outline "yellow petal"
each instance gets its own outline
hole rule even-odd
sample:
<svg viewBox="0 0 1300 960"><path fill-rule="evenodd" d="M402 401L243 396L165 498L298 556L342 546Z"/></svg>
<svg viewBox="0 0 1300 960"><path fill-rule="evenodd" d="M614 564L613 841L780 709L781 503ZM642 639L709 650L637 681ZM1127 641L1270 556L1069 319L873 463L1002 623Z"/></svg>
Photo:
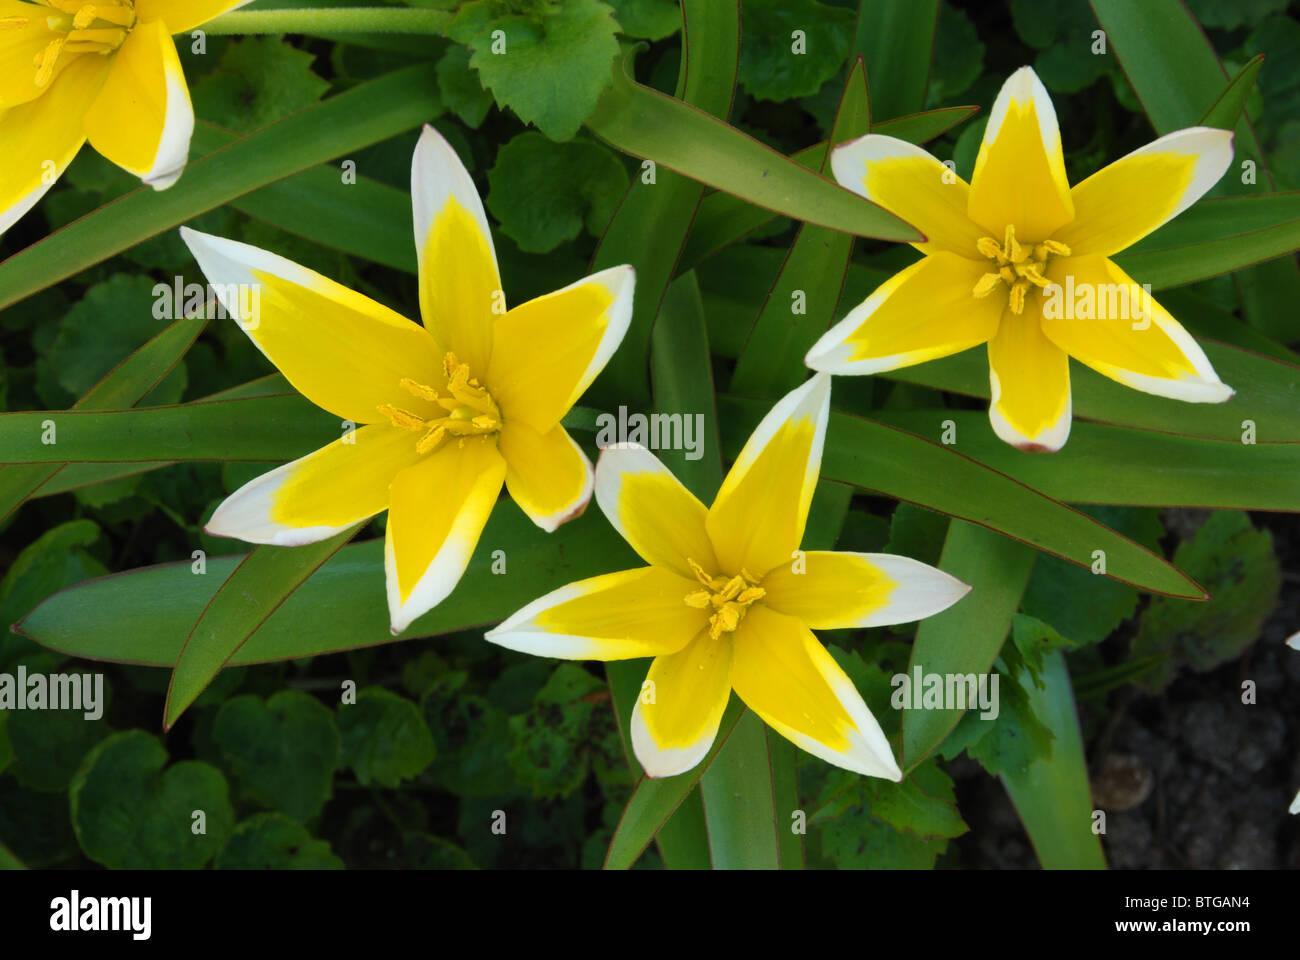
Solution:
<svg viewBox="0 0 1300 960"><path fill-rule="evenodd" d="M560 524L581 514L590 499L593 488L593 470L586 456L563 427L558 424L542 435L523 422L507 422L499 436L499 448L507 463L506 482L511 498L539 527L552 533Z"/></svg>
<svg viewBox="0 0 1300 960"><path fill-rule="evenodd" d="M1075 186L1071 192L1076 218L1052 238L1068 245L1074 255L1097 254L1108 256L1123 250L1186 209L1216 184L1231 164L1233 156L1233 132L1200 126L1173 132L1121 158Z"/></svg>
<svg viewBox="0 0 1300 960"><path fill-rule="evenodd" d="M1027 451L1054 451L1060 449L1068 438L1071 422L1072 408L1067 354L1049 340L1042 332L1040 315L1041 297L1031 293L1021 314L1005 311L997 334L988 344L991 390L990 419L996 434L1004 441Z"/></svg>
<svg viewBox="0 0 1300 960"><path fill-rule="evenodd" d="M179 0L136 0L135 7L138 20L142 21L161 20L165 22L169 32L173 34L186 33L224 13L246 5L250 0Z"/></svg>
<svg viewBox="0 0 1300 960"><path fill-rule="evenodd" d="M542 433L556 425L592 382L622 341L632 315L635 274L631 266L610 268L555 292L525 303L496 318L491 358L486 381L506 421L523 421Z"/></svg>
<svg viewBox="0 0 1300 960"><path fill-rule="evenodd" d="M414 153L412 172L412 198L420 283L420 302L424 323L442 347L455 353L477 377L484 375L491 354L493 318L506 310L493 244L480 197L469 174L452 147L430 125L425 127Z"/></svg>
<svg viewBox="0 0 1300 960"><path fill-rule="evenodd" d="M1222 403L1234 395L1232 389L1221 382L1201 348L1176 319L1119 267L1104 256L1068 257L1049 265L1048 278L1061 288L1060 310L1053 309L1049 288L1044 294L1043 331L1057 347L1106 376L1128 386L1155 395L1192 402ZM1085 290L1091 293L1091 308L1083 298ZM1150 313L1149 321L1142 315L1147 307Z"/></svg>
<svg viewBox="0 0 1300 960"><path fill-rule="evenodd" d="M992 108L975 165L968 209L969 217L986 228L986 232L1000 238L1008 224L1014 225L1019 241L1035 243L1050 239L1056 230L1073 219L1074 211L1065 170L1056 115L1049 95L1031 67L1021 67L1005 82Z"/></svg>
<svg viewBox="0 0 1300 960"><path fill-rule="evenodd" d="M979 299L972 292L988 268L988 260L981 263L942 251L924 258L894 275L831 329L809 351L804 362L813 369L838 374L874 374L960 352L987 341L996 332L1002 308L1006 302L1006 288Z"/></svg>
<svg viewBox="0 0 1300 960"><path fill-rule="evenodd" d="M713 743L730 695L733 646L730 634L712 640L705 629L677 653L655 657L631 718L631 736L634 753L649 777L654 778L678 775L692 768L707 754Z"/></svg>
<svg viewBox="0 0 1300 960"><path fill-rule="evenodd" d="M108 76L85 117L86 134L92 146L106 158L159 190L173 185L184 170L194 125L193 109L176 48L162 21L138 24L111 58Z"/></svg>
<svg viewBox="0 0 1300 960"><path fill-rule="evenodd" d="M392 633L397 634L406 629L410 623L448 597L462 576L499 494L507 468L492 440L474 438L459 442L448 442L415 464L399 472L392 481L385 549L385 564Z"/></svg>
<svg viewBox="0 0 1300 960"><path fill-rule="evenodd" d="M917 228L926 235L928 241L912 245L927 254L944 249L971 259L978 256L975 244L987 232L968 217L969 185L921 147L889 136L870 134L834 148L831 158L831 167L837 181L843 186L880 205Z"/></svg>
<svg viewBox="0 0 1300 960"><path fill-rule="evenodd" d="M442 355L426 330L375 302L297 264L253 246L181 228L182 235L225 310L238 320L248 336L299 392L320 407L354 423L388 422L377 407L389 403L426 419L444 415L440 408L400 387L403 377L424 384L443 384Z"/></svg>
<svg viewBox="0 0 1300 960"><path fill-rule="evenodd" d="M38 70L36 62L51 42L60 35L49 29L45 19L53 12L46 8L15 0L0 0L0 111L35 99L51 89L49 83L42 87L36 85L35 81ZM78 58L70 55L61 55L55 63L53 77L54 81L64 69Z"/></svg>
<svg viewBox="0 0 1300 960"><path fill-rule="evenodd" d="M829 411L830 377L819 373L781 399L761 421L735 461L707 515L706 526L722 571L732 576L744 571L757 578L778 566L790 562L801 541L819 469Z"/></svg>
<svg viewBox="0 0 1300 960"><path fill-rule="evenodd" d="M204 529L211 535L237 538L253 543L295 546L322 540L389 507L389 484L397 473L418 460L412 433L385 424L360 427L351 435L249 481L221 503Z"/></svg>
<svg viewBox="0 0 1300 960"><path fill-rule="evenodd" d="M763 601L771 610L796 617L811 629L838 629L881 626L919 620L946 609L968 593L970 586L929 565L902 555L809 551L789 563L770 571L760 584L767 593Z"/></svg>
<svg viewBox="0 0 1300 960"><path fill-rule="evenodd" d="M685 595L699 585L661 567L645 567L598 576L566 585L530 603L485 635L487 639L507 648L536 655L572 659L616 660L660 655L679 651L704 627L706 614L683 603Z"/></svg>
<svg viewBox="0 0 1300 960"><path fill-rule="evenodd" d="M705 527L706 509L654 455L640 446L629 444L603 449L595 470L596 499L603 513L633 549L648 563L672 570L694 582L695 576L687 560L693 560L712 574L719 572L718 563Z"/></svg>
<svg viewBox="0 0 1300 960"><path fill-rule="evenodd" d="M797 619L757 605L749 611L736 633L732 683L738 696L772 728L804 750L832 764L870 776L898 781L902 777L883 732L851 681L809 629Z"/></svg>
<svg viewBox="0 0 1300 960"><path fill-rule="evenodd" d="M69 164L85 140L83 121L85 106L94 96L106 73L107 65L100 57L79 57L54 79L43 96L0 113L0 161L3 165L3 174L0 178L0 234L7 230L50 189Z"/></svg>

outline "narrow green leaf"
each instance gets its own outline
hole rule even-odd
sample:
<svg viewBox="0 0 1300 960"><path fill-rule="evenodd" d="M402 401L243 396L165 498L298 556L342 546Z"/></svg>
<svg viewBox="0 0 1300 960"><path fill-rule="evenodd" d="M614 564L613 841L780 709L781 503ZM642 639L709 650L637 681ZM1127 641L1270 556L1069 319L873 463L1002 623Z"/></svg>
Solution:
<svg viewBox="0 0 1300 960"><path fill-rule="evenodd" d="M757 714L745 709L732 733L702 777L700 784L708 830L708 842L714 869L778 869L781 864L766 725Z"/></svg>
<svg viewBox="0 0 1300 960"><path fill-rule="evenodd" d="M206 319L199 317L178 320L140 347L111 371L73 406L73 410L108 410L129 408L143 398L173 369L204 328ZM17 464L0 467L0 521L5 518L63 469L64 464Z"/></svg>
<svg viewBox="0 0 1300 960"><path fill-rule="evenodd" d="M1193 581L1162 558L1088 516L940 444L874 421L833 412L830 417L821 477L871 490L978 524L1079 565L1091 567L1094 550L1105 550L1108 576L1155 593L1202 600L1206 593ZM766 410L764 402L722 396L719 409L724 431L724 453L734 453Z"/></svg>
<svg viewBox="0 0 1300 960"><path fill-rule="evenodd" d="M165 192L143 187L87 215L0 263L0 309L143 241L258 188L395 135L436 117L440 111L434 64L407 67L358 86L241 139L189 165L178 184Z"/></svg>
<svg viewBox="0 0 1300 960"><path fill-rule="evenodd" d="M1070 365L1074 417L1188 436L1241 442L1252 424L1256 443L1300 442L1300 367L1224 344L1202 340L1201 345L1221 379L1237 391L1236 396L1222 404L1194 404L1144 394L1109 379L1079 364ZM990 396L986 351L978 349L885 374L888 378L982 398Z"/></svg>
<svg viewBox="0 0 1300 960"><path fill-rule="evenodd" d="M622 403L637 411L647 408L650 400L646 366L651 330L704 192L698 183L672 170L642 163L632 180L623 202L608 227L593 260L592 271L628 262L636 268L637 280L632 321L620 347L592 387L589 395L600 405L612 407ZM686 104L690 104L724 121L731 110L739 59L739 3L716 0L687 0L683 3L684 35L677 94ZM625 82L622 69L616 64L613 73ZM646 243L647 235L656 238L654 243Z"/></svg>
<svg viewBox="0 0 1300 960"><path fill-rule="evenodd" d="M218 590L244 559L244 555L208 558L206 576L195 576L188 561L146 567L85 582L50 596L14 628L46 647L78 658L172 668L176 663L187 635ZM400 639L441 634L497 622L537 597L573 581L637 565L637 557L596 511L590 511L548 535L540 530L513 504L503 500L494 509L458 590L402 633ZM229 667L278 661L393 642L386 597L382 539L344 546L283 602L230 658ZM505 550L510 566L510 576L493 576L493 550Z"/></svg>
<svg viewBox="0 0 1300 960"><path fill-rule="evenodd" d="M743 395L775 397L786 393L805 379L808 371L801 359L828 327L836 311L853 248L853 238L847 234L802 223L781 270L758 315L732 377L729 391ZM870 107L865 66L860 57L849 72L829 141L840 143L866 133L870 124ZM830 149L824 150L819 169L824 176L829 171Z"/></svg>
<svg viewBox="0 0 1300 960"><path fill-rule="evenodd" d="M168 730L248 639L282 603L324 563L349 541L363 525L358 524L339 534L316 543L295 547L259 545L240 563L220 587L189 632L172 674L164 708L163 728Z"/></svg>
<svg viewBox="0 0 1300 960"><path fill-rule="evenodd" d="M1264 60L1264 55L1260 54L1251 59L1235 76L1224 91L1201 119L1201 125L1231 130L1235 128L1245 109L1245 105Z"/></svg>
<svg viewBox="0 0 1300 960"><path fill-rule="evenodd" d="M707 194L704 198L678 265L680 273L692 268L704 260L774 219L777 215L765 207L757 206L729 193L718 191ZM958 106L919 113L874 124L870 128L871 132L895 137L920 145L938 136L965 120L979 109L974 106ZM824 141L790 155L790 159L804 166L811 166L821 163L828 141Z"/></svg>
<svg viewBox="0 0 1300 960"><path fill-rule="evenodd" d="M915 229L877 205L798 164L737 129L703 111L632 81L623 70L615 69L613 85L587 123L594 134L632 156L646 158L707 185L730 192L748 201L796 219L858 235L910 243L921 236Z"/></svg>
<svg viewBox="0 0 1300 960"><path fill-rule="evenodd" d="M929 411L879 411L880 420L922 436L938 436L943 421L954 422L957 440L953 449L1056 500L1079 504L1207 507L1300 512L1300 443L1243 443L1237 440L1208 440L1092 423L1074 423L1068 445L1051 455L1025 455L994 436L982 412L945 410Z"/></svg>
<svg viewBox="0 0 1300 960"><path fill-rule="evenodd" d="M1058 651L1045 657L1041 690L1023 670L1019 678L1028 692L1032 713L1054 734L1051 757L1037 760L1023 773L1005 773L1001 778L1044 869L1105 869L1106 863L1099 838L1093 830L1091 792L1079 723L1064 654Z"/></svg>
<svg viewBox="0 0 1300 960"><path fill-rule="evenodd" d="M971 523L956 520L950 525L939 567L973 587L970 593L951 608L922 621L916 633L908 674L988 674L1007 635L1029 577L1035 555L1031 549ZM963 716L963 710L906 710L903 715L903 741L901 761L906 773L920 765L944 740Z"/></svg>
<svg viewBox="0 0 1300 960"><path fill-rule="evenodd" d="M939 10L939 0L861 0L853 53L866 57L874 114L883 119L898 117L921 110L924 104L928 83Z"/></svg>

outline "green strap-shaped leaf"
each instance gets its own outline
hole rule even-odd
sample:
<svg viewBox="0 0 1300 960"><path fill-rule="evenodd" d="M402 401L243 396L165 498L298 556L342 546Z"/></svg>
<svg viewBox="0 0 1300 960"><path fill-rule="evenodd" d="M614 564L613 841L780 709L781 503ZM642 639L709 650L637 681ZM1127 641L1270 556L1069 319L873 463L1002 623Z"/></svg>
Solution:
<svg viewBox="0 0 1300 960"><path fill-rule="evenodd" d="M805 354L828 327L836 311L853 248L853 238L848 234L802 223L786 259L760 311L731 379L730 391L742 395L779 397L807 378L808 371L802 362ZM870 126L870 103L863 60L859 57L849 74L833 124L831 142L841 143L866 133ZM829 172L830 148L824 149L819 167L823 176Z"/></svg>
<svg viewBox="0 0 1300 960"><path fill-rule="evenodd" d="M861 0L853 52L866 57L874 114L883 119L914 113L923 107L927 90L939 9L939 0Z"/></svg>
<svg viewBox="0 0 1300 960"><path fill-rule="evenodd" d="M1091 792L1078 718L1064 653L1057 651L1045 656L1040 690L1023 670L1019 680L1028 693L1030 710L1053 734L1051 757L1038 759L1023 772L1006 773L1001 777L1044 869L1105 869L1106 863L1098 835L1093 832Z"/></svg>
<svg viewBox="0 0 1300 960"><path fill-rule="evenodd" d="M1108 576L1152 592L1191 599L1204 599L1205 593L1195 582L1157 555L1084 514L946 447L884 424L841 413L831 413L822 466L823 478L869 489L980 525L1083 566L1092 566L1094 550L1105 550ZM724 396L719 401L725 453L734 453L765 411L765 403Z"/></svg>
<svg viewBox="0 0 1300 960"><path fill-rule="evenodd" d="M435 118L440 113L434 64L407 67L356 87L262 129L190 164L181 180L169 190L155 191L145 186L89 214L0 263L0 309L75 274L168 229L273 182L383 140Z"/></svg>
<svg viewBox="0 0 1300 960"><path fill-rule="evenodd" d="M295 547L260 545L244 558L218 590L191 629L173 671L164 707L163 728L169 729L247 640L275 610L325 562L347 543L363 524L357 524L343 532L319 542Z"/></svg>
<svg viewBox="0 0 1300 960"><path fill-rule="evenodd" d="M1204 339L1200 342L1220 378L1236 390L1235 396L1223 404L1194 404L1144 394L1111 380L1079 364L1070 365L1074 417L1182 435L1241 442L1249 420L1258 443L1300 442L1300 366ZM983 398L990 396L986 350L979 348L946 358L882 374L891 379Z"/></svg>
<svg viewBox="0 0 1300 960"><path fill-rule="evenodd" d="M738 241L776 217L772 210L752 204L730 193L719 191L705 195L678 265L679 272L690 269L727 246ZM894 137L919 145L937 137L968 118L979 109L974 106L958 106L928 111L873 124L870 132ZM820 163L829 142L823 141L791 155L790 159L804 166Z"/></svg>
<svg viewBox="0 0 1300 960"><path fill-rule="evenodd" d="M206 322L203 317L179 319L136 350L111 371L73 406L74 410L108 410L129 408L142 399L172 370L202 331ZM64 463L45 464L14 464L0 468L0 520L4 519L40 488L59 473Z"/></svg>
<svg viewBox="0 0 1300 960"><path fill-rule="evenodd" d="M944 420L954 423L956 442L952 448L1055 499L1080 504L1205 507L1300 512L1300 443L1244 443L1238 440L1208 440L1092 423L1074 423L1069 443L1056 454L1030 457L999 440L988 427L986 415L972 411L935 410L931 411L878 411L878 419L924 437L940 437Z"/></svg>
<svg viewBox="0 0 1300 960"><path fill-rule="evenodd" d="M740 197L749 202L804 221L858 235L904 242L919 241L921 234L891 213L786 157L739 130L698 109L632 81L623 70L615 69L613 84L587 123L593 132L614 147Z"/></svg>
<svg viewBox="0 0 1300 960"><path fill-rule="evenodd" d="M186 637L216 593L245 556L208 557L205 575L193 574L190 561L146 567L84 582L55 594L34 609L14 628L46 647L80 658L171 668L176 664ZM591 510L548 535L540 530L513 504L503 499L495 508L457 591L414 623L399 639L435 635L495 623L543 594L576 580L638 565L638 559L598 512ZM382 539L345 546L295 590L230 658L229 667L278 661L393 642L386 597ZM505 550L510 576L493 575L494 550Z"/></svg>
<svg viewBox="0 0 1300 960"><path fill-rule="evenodd" d="M774 802L772 773L766 725L758 715L746 708L729 737L702 778L700 786L708 829L708 839L711 861L715 869L779 869L781 862L777 820Z"/></svg>
<svg viewBox="0 0 1300 960"><path fill-rule="evenodd" d="M920 621L909 665L909 676L919 669L924 674L988 674L1007 635L1029 578L1035 554L1027 547L974 524L956 520L948 528L939 567L971 586L973 590L946 611ZM921 709L904 711L902 720L903 740L901 761L905 774L916 768L941 744L962 717L964 710Z"/></svg>
<svg viewBox="0 0 1300 960"><path fill-rule="evenodd" d="M1242 115L1248 98L1264 60L1263 54L1259 54L1243 66L1224 91L1201 119L1202 125L1232 130L1236 127L1239 119Z"/></svg>

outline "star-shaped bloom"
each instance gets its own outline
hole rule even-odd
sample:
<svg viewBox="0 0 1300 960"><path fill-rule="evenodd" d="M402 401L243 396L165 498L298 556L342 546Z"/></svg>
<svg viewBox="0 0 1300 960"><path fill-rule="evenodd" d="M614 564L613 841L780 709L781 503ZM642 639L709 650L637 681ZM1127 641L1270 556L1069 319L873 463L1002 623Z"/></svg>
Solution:
<svg viewBox="0 0 1300 960"><path fill-rule="evenodd" d="M422 326L308 269L256 247L182 228L183 236L222 304L264 354L305 398L357 428L315 452L244 484L217 508L206 528L209 533L262 544L299 545L322 540L387 509L385 561L392 632L398 633L448 595L462 576L504 482L517 505L547 532L583 511L594 487L592 466L560 421L615 352L630 322L635 277L631 266L617 266L506 311L492 238L480 198L468 173L448 142L427 126L414 152L412 186Z"/></svg>
<svg viewBox="0 0 1300 960"><path fill-rule="evenodd" d="M0 234L7 230L49 190L87 140L103 156L157 189L169 187L180 177L187 159L195 117L172 34L186 33L247 0L0 0L0 142L5 146L0 161Z"/></svg>
<svg viewBox="0 0 1300 960"><path fill-rule="evenodd" d="M993 105L969 186L924 149L891 137L872 134L835 148L831 167L839 182L917 226L927 239L914 245L924 257L890 278L815 344L805 359L811 368L838 374L873 374L912 365L987 343L991 388L990 419L998 437L1025 450L1058 450L1067 440L1071 422L1070 357L1125 385L1156 395L1193 402L1222 402L1233 396L1187 331L1110 259L1190 206L1218 181L1233 160L1231 132L1198 126L1168 134L1113 163L1071 188L1067 180L1055 111L1046 90L1029 66L1010 76Z"/></svg>
<svg viewBox="0 0 1300 960"><path fill-rule="evenodd" d="M632 717L631 736L635 754L650 777L671 776L693 768L711 748L732 690L773 729L816 757L863 774L897 780L902 777L885 736L857 689L811 630L869 627L917 620L947 608L970 590L967 585L924 563L895 555L799 550L819 469L829 412L830 378L819 374L780 400L753 432L708 509L653 455L636 445L609 446L601 453L596 472L596 498L607 518L649 566L603 575L564 586L529 604L487 634L487 639L511 649L548 657L606 660L654 657Z"/></svg>

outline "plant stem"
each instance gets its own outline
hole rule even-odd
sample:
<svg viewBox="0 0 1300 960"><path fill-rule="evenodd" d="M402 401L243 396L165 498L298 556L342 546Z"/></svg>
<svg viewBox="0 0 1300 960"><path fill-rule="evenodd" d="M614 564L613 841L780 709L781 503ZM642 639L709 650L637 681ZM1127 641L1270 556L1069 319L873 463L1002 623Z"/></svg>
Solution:
<svg viewBox="0 0 1300 960"><path fill-rule="evenodd" d="M223 14L196 28L212 35L283 34L287 33L308 34L391 33L441 36L452 15L446 11L427 9L393 9L368 7L364 8L333 8L236 11Z"/></svg>

